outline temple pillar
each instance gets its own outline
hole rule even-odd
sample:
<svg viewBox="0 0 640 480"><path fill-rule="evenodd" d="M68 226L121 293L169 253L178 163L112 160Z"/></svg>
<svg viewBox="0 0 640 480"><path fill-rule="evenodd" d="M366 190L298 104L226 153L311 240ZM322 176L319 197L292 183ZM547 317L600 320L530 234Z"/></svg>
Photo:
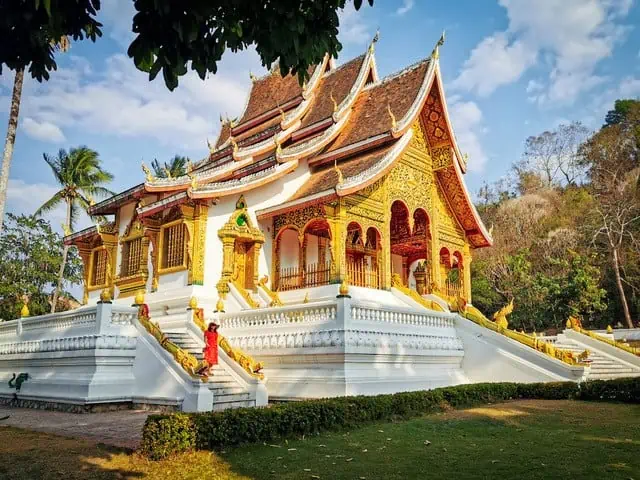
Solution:
<svg viewBox="0 0 640 480"><path fill-rule="evenodd" d="M221 278L217 285L217 289L220 296L224 299L229 291L228 283L231 279L233 274L233 263L234 257L235 237L230 236L226 236L221 239L223 244L223 263L222 267Z"/></svg>
<svg viewBox="0 0 640 480"><path fill-rule="evenodd" d="M208 213L208 206L203 204L199 204L195 207L193 216L191 221L193 226L192 230L193 234L192 243L191 262L189 270L189 283L196 285L203 285L204 281L204 265L206 245L206 232Z"/></svg>
<svg viewBox="0 0 640 480"><path fill-rule="evenodd" d="M299 252L298 262L299 274L300 278L299 283L300 287L304 287L306 278L305 278L307 250L307 235L303 232L298 235L299 248L298 252Z"/></svg>
<svg viewBox="0 0 640 480"><path fill-rule="evenodd" d="M79 255L81 258L83 265L83 299L82 303L86 305L88 302L89 287L90 275L90 269L92 249L87 245L83 243L82 245L77 245Z"/></svg>
<svg viewBox="0 0 640 480"><path fill-rule="evenodd" d="M443 290L444 283L444 279L441 279L440 270L440 253L438 233L438 224L437 211L435 208L432 213L432 220L430 223L431 242L430 243L431 260L430 265L431 270L430 272L431 282L436 290Z"/></svg>
<svg viewBox="0 0 640 480"><path fill-rule="evenodd" d="M159 258L159 247L158 236L160 229L160 221L152 218L146 218L142 220L144 227L144 234L148 239L151 246L151 267L152 271L151 273L152 277L151 292L157 291L158 287L158 281L159 275L158 271L159 265L158 266ZM115 268L115 261L114 263L114 270Z"/></svg>
<svg viewBox="0 0 640 480"><path fill-rule="evenodd" d="M347 234L346 215L346 211L338 200L332 216L328 219L331 230L331 234L330 247L332 259L332 280L339 282L345 279L346 273L346 238Z"/></svg>
<svg viewBox="0 0 640 480"><path fill-rule="evenodd" d="M463 283L463 295L467 303L471 303L472 292L471 277L471 267L472 257L471 250L468 244L465 243L464 250L463 248L464 254L462 269Z"/></svg>

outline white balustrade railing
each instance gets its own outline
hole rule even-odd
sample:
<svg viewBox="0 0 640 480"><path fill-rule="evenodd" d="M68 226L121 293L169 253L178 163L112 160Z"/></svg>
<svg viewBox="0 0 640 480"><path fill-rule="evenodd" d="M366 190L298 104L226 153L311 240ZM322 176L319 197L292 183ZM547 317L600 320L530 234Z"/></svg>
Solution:
<svg viewBox="0 0 640 480"><path fill-rule="evenodd" d="M27 317L0 323L0 355L14 354L103 348L110 349L135 348L135 331L134 322L137 316L137 310L131 307L104 303L92 306L87 306L64 312L32 317Z"/></svg>
<svg viewBox="0 0 640 480"><path fill-rule="evenodd" d="M383 307L374 307L357 304L351 305L351 319L358 321L367 321L394 324L412 325L424 327L446 328L450 327L454 327L454 317L450 314L442 312L425 313L407 309Z"/></svg>
<svg viewBox="0 0 640 480"><path fill-rule="evenodd" d="M251 328L256 327L310 324L314 324L330 322L336 319L337 311L337 304L333 301L317 302L312 304L269 308L243 311L235 313L223 313L218 317L221 327L225 329L244 328Z"/></svg>

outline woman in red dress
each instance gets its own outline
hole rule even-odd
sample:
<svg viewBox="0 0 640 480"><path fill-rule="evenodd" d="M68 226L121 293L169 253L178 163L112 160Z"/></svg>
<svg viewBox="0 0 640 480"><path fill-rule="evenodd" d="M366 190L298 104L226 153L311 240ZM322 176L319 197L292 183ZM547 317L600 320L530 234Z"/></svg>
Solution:
<svg viewBox="0 0 640 480"><path fill-rule="evenodd" d="M203 350L204 356L207 366L207 374L211 375L213 366L218 364L218 334L217 332L219 325L215 323L211 322L204 334L205 346Z"/></svg>

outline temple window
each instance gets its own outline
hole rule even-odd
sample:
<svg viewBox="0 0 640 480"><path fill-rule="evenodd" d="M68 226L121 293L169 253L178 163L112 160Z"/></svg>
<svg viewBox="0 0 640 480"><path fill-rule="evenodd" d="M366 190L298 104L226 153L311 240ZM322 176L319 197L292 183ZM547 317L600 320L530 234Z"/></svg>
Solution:
<svg viewBox="0 0 640 480"><path fill-rule="evenodd" d="M90 268L89 287L101 287L106 285L107 281L108 255L106 248L102 246L91 250Z"/></svg>
<svg viewBox="0 0 640 480"><path fill-rule="evenodd" d="M126 277L134 275L139 272L143 260L142 255L143 251L142 246L142 237L127 240L122 242L122 259L120 271L120 277Z"/></svg>
<svg viewBox="0 0 640 480"><path fill-rule="evenodd" d="M187 234L186 227L182 220L178 220L162 226L160 232L160 243L159 250L160 254L159 273L167 273L174 271L182 270L187 268L186 260L187 258Z"/></svg>

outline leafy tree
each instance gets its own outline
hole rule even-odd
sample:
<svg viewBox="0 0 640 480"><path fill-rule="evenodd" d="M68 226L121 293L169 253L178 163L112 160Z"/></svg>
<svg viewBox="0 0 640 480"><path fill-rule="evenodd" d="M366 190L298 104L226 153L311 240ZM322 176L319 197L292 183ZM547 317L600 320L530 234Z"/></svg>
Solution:
<svg viewBox="0 0 640 480"><path fill-rule="evenodd" d="M65 233L68 234L72 232L80 210L86 211L93 202L93 195L101 196L114 195L111 191L101 186L113 179L113 174L104 171L101 167L98 153L84 146L73 148L67 152L61 148L56 157L43 154L44 160L49 166L58 184L61 188L35 212L37 216L50 211L61 205L66 205ZM65 245L63 250L57 285L54 291L51 313L55 312L58 297L64 278L64 270L69 247Z"/></svg>
<svg viewBox="0 0 640 480"><path fill-rule="evenodd" d="M156 177L161 178L165 178L169 177L173 178L181 176L186 174L188 162L191 160L187 157L176 155L168 162L165 162L161 165L157 159L154 159L151 164L153 170Z"/></svg>
<svg viewBox="0 0 640 480"><path fill-rule="evenodd" d="M592 214L588 219L587 225L591 232L593 245L606 251L610 259L625 321L629 328L634 328L624 286L623 267L621 252L629 247L640 251L640 241L635 234L640 224L640 202L636 186L640 180L640 146L637 135L640 122L640 102L630 108L620 123L616 123L604 127L585 143L581 151L583 163L589 167L590 187L595 200Z"/></svg>
<svg viewBox="0 0 640 480"><path fill-rule="evenodd" d="M342 46L337 38L339 23L338 10L345 7L347 0L274 0L266 2L246 0L133 0L137 12L132 20L132 28L136 36L127 52L140 70L148 72L151 81L161 72L167 87L172 90L178 85L178 77L187 73L188 68L194 69L203 80L208 73L216 73L218 63L227 49L236 52L254 45L264 65L268 66L278 60L281 72L298 74L301 81L308 77L309 67L321 61L326 53L336 57ZM48 72L57 68L49 39L67 36L77 40L88 38L94 41L102 34L101 25L96 19L101 0L17 0L0 2L0 66L4 64L16 71L29 67L32 76L40 81L49 77ZM352 0L356 10L362 6L362 0Z"/></svg>
<svg viewBox="0 0 640 480"><path fill-rule="evenodd" d="M604 127L609 126L616 125L622 123L632 110L640 105L640 100L628 99L617 99L614 104L614 109L608 111L605 118L605 122Z"/></svg>
<svg viewBox="0 0 640 480"><path fill-rule="evenodd" d="M32 216L16 216L9 213L6 218L5 228L0 236L0 298L0 319L8 320L17 318L26 295L31 315L38 315L46 313L51 309L52 291L57 282L58 274L63 264L63 252L62 237L53 231L50 224L46 220ZM64 265L63 274L65 281L69 284L79 284L82 280L82 263L76 252L71 250ZM58 302L58 310L68 309L75 306L74 299L66 292Z"/></svg>

